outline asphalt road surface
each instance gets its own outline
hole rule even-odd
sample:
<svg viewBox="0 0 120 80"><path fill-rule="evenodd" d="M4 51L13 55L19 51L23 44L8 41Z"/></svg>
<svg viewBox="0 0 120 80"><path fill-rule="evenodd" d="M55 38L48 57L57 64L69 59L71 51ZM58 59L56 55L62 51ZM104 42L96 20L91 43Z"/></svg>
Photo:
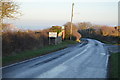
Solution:
<svg viewBox="0 0 120 80"><path fill-rule="evenodd" d="M87 39L86 43L80 43L74 46L69 47L65 49L59 51L46 55L40 57L32 60L15 65L3 68L3 78L106 78L107 76L107 69L108 59L109 55L106 49L104 48L103 43L100 42L95 40L89 39Z"/></svg>

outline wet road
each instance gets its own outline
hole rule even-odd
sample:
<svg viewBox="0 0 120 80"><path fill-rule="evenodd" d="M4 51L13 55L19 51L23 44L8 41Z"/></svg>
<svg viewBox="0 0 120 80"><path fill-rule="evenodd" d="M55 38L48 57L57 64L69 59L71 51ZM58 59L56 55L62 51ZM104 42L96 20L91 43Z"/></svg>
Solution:
<svg viewBox="0 0 120 80"><path fill-rule="evenodd" d="M107 76L107 69L108 59L109 55L106 49L104 48L103 43L100 42L95 40L89 39L87 39L87 41L88 43L83 44L85 43L80 44L80 43L74 46L72 46L67 48L53 53L39 57L35 59L22 63L12 66L9 67L3 68L3 78L106 78Z"/></svg>

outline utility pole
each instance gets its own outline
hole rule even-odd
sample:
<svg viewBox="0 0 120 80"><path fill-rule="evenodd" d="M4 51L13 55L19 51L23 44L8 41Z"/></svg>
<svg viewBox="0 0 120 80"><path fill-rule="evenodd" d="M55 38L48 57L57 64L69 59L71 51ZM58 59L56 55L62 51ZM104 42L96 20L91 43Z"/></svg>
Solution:
<svg viewBox="0 0 120 80"><path fill-rule="evenodd" d="M74 3L72 3L72 8L71 19L70 32L70 40L72 40L72 31L73 33L72 29L73 25L72 27L73 16L74 12L73 14L74 8Z"/></svg>

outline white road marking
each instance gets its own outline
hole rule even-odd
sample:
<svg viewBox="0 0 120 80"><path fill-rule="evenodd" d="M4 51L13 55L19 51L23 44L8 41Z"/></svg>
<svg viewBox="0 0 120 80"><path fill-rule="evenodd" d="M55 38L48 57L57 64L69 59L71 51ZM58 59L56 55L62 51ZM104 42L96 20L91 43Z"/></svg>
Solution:
<svg viewBox="0 0 120 80"><path fill-rule="evenodd" d="M67 66L63 65L62 65L55 67L55 68L48 71L38 76L37 78L52 78L58 75L62 72L66 70L67 68Z"/></svg>
<svg viewBox="0 0 120 80"><path fill-rule="evenodd" d="M61 64L64 64L68 62L69 61L70 61L79 56L87 51L89 47L88 47L79 54L71 58L63 63Z"/></svg>
<svg viewBox="0 0 120 80"><path fill-rule="evenodd" d="M102 55L106 55L106 53L99 53Z"/></svg>
<svg viewBox="0 0 120 80"><path fill-rule="evenodd" d="M63 63L52 69L44 73L37 77L38 78L52 78L56 76L60 73L66 70L64 69L67 69L67 66L63 65L66 63L69 61L70 61L79 56L87 51L90 46L89 46L79 54L71 58Z"/></svg>
<svg viewBox="0 0 120 80"><path fill-rule="evenodd" d="M106 66L107 68L108 65L109 55L107 55Z"/></svg>

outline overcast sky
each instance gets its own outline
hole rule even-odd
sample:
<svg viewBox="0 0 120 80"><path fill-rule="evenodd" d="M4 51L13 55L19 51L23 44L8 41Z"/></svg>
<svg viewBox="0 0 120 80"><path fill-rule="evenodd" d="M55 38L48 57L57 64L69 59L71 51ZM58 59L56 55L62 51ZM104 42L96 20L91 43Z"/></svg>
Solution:
<svg viewBox="0 0 120 80"><path fill-rule="evenodd" d="M6 20L6 22L15 24L17 26L20 28L27 29L41 29L45 28L50 27L53 25L60 25L60 26L65 24L66 22L70 21L71 11L71 7L73 2L75 3L74 10L74 17L73 21L74 23L81 22L90 22L96 24L106 25L110 25L113 26L118 24L118 1L120 0L16 0L20 5L20 9L23 15L19 19L15 20Z"/></svg>

